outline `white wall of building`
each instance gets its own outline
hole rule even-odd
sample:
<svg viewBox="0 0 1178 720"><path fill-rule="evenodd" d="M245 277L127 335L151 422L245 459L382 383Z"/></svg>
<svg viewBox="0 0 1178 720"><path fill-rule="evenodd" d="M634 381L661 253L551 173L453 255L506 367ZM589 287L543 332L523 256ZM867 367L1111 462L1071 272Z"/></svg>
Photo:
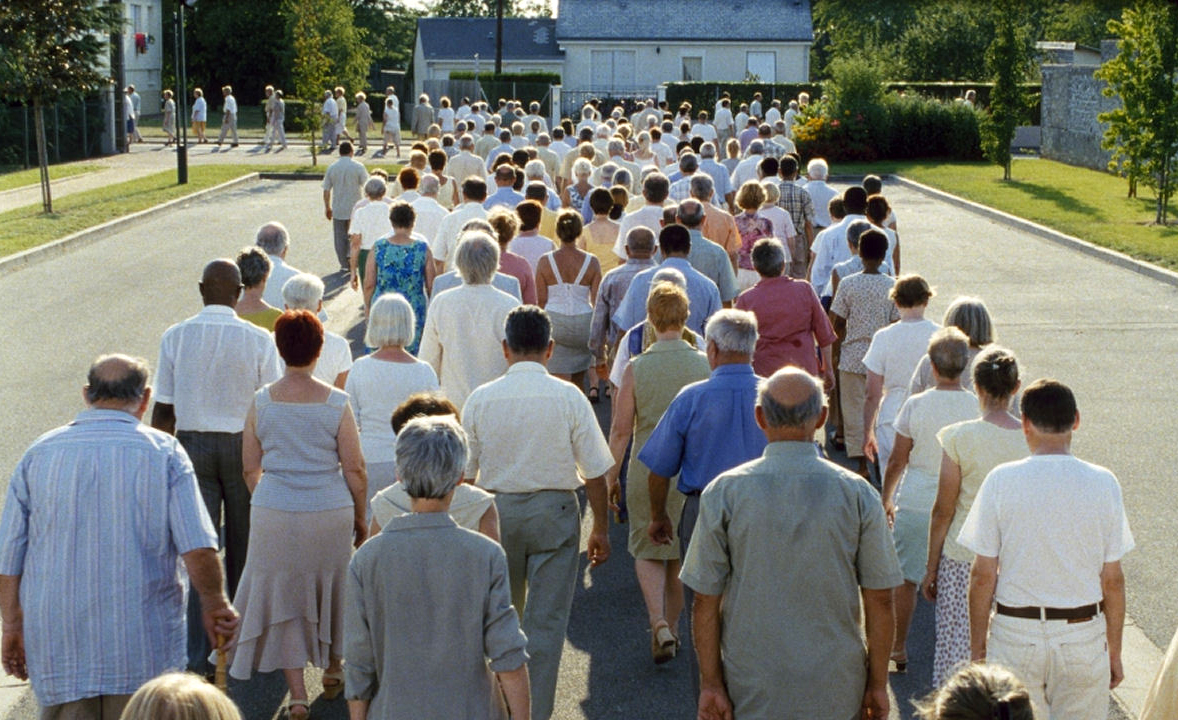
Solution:
<svg viewBox="0 0 1178 720"><path fill-rule="evenodd" d="M419 35L415 45L413 101L422 93L424 80L448 80L452 71L462 71L473 72L477 69L474 58L462 59L426 60L423 51ZM565 67L563 61L558 59L527 61L519 61L504 59L503 68L504 73L543 72L563 74ZM478 67L479 73L489 73L494 71L494 57L486 58L480 57Z"/></svg>
<svg viewBox="0 0 1178 720"><path fill-rule="evenodd" d="M809 76L809 43L791 43L750 45L743 43L682 43L566 42L561 44L566 53L563 76L563 87L572 90L606 91L610 89L651 92L660 84L688 79L719 82L739 82L745 79L747 70L754 69L760 76L760 82L806 82ZM689 76L699 72L699 77L685 77L685 71Z"/></svg>
<svg viewBox="0 0 1178 720"><path fill-rule="evenodd" d="M127 22L123 36L125 75L126 84L134 85L141 98L141 115L154 116L161 113L162 72L164 52L173 52L163 47L163 16L162 0L125 0L124 7ZM147 37L146 53L140 53L136 48L136 33L142 33Z"/></svg>

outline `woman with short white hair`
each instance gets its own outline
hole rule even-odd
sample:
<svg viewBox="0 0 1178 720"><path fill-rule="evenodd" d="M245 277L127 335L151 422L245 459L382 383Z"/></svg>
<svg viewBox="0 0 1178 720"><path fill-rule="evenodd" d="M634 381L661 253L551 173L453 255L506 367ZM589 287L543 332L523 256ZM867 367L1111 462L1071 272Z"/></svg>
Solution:
<svg viewBox="0 0 1178 720"><path fill-rule="evenodd" d="M343 390L352 366L352 357L350 345L345 338L333 332L324 330L324 346L314 368L313 377ZM286 310L308 310L317 314L322 311L322 299L325 289L324 284L320 278L310 273L299 273L288 280L281 289Z"/></svg>
<svg viewBox="0 0 1178 720"><path fill-rule="evenodd" d="M765 192L765 202L758 211L759 215L770 220L774 237L781 241L783 247L787 249L787 264L793 260L788 257L788 250L797 234L796 228L788 211L778 205L780 197L780 188L776 181L771 179L767 179L760 182Z"/></svg>
<svg viewBox="0 0 1178 720"><path fill-rule="evenodd" d="M579 157L572 163L571 170L574 179L572 183L566 185L561 194L562 207L582 211L585 199L593 188L589 180L593 172L593 165L589 160L583 157Z"/></svg>
<svg viewBox="0 0 1178 720"><path fill-rule="evenodd" d="M346 387L359 429L361 446L368 467L368 502L380 490L393 484L395 480L395 461L396 439L390 424L393 411L413 393L437 390L439 386L437 375L429 364L413 357L406 349L416 336L415 312L408 300L398 293L388 293L379 297L370 308L364 343L376 349L373 353L357 360L348 376Z"/></svg>

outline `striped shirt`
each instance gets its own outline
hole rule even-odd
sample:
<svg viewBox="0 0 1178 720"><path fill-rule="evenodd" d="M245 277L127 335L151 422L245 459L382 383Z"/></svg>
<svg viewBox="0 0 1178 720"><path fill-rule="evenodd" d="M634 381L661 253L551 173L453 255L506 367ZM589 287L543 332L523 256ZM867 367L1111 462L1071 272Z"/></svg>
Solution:
<svg viewBox="0 0 1178 720"><path fill-rule="evenodd" d="M191 462L176 438L143 425L129 413L109 410L85 410L72 423L43 435L27 450L12 476L0 523L0 574L21 576L20 594L28 672L36 698L45 707L100 695L129 694L162 672L183 668L186 661L185 577L178 565L178 556L199 548L217 548L216 535L200 495Z"/></svg>

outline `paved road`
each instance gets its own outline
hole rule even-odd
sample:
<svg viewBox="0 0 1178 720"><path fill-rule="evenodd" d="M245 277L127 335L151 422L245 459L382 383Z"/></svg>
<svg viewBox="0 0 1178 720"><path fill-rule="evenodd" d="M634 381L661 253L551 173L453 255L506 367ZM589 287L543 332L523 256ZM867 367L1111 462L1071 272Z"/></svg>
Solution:
<svg viewBox="0 0 1178 720"><path fill-rule="evenodd" d="M1172 591L1177 561L1168 550L1175 535L1173 474L1178 449L1169 439L1177 412L1164 391L1175 386L1164 358L1178 351L1173 310L1178 303L1177 290L893 186L887 191L898 211L904 246L904 270L924 273L939 290L930 314L937 318L954 295L966 293L984 297L994 314L1001 342L1019 352L1029 379L1052 374L1077 388L1084 422L1075 444L1079 455L1112 468L1121 477L1139 548L1126 559L1130 612L1156 645L1165 646L1178 619L1178 599ZM119 350L155 359L159 335L172 323L199 310L196 281L204 260L231 254L251 239L254 228L268 219L282 219L292 231L291 264L326 275L334 265L328 226L320 217L316 189L309 183L265 183L242 188L140 223L102 241L0 279L0 307L10 308L0 322L7 352L0 354L0 394L7 412L0 414L0 491L24 448L41 432L68 420L78 409L86 364L98 353ZM644 613L625 548L624 527L613 528L614 557L605 567L581 575L560 681L557 718L691 718L686 662L681 659L657 669L650 663ZM908 699L925 693L930 672L931 611L922 603L914 630L909 675L893 677L893 689L907 715ZM281 679L272 675L231 689L251 720L273 717L284 693ZM23 720L37 716L34 702L7 678L0 682L0 717ZM355 323L355 297L343 290L329 305L332 329L347 332ZM313 710L321 718L345 718L343 703L319 704Z"/></svg>

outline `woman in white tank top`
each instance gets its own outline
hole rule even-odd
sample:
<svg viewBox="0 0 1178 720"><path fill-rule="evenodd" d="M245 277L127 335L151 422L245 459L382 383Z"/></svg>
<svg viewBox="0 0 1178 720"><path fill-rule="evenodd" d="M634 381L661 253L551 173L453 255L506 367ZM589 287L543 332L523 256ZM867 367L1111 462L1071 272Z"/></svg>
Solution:
<svg viewBox="0 0 1178 720"><path fill-rule="evenodd" d="M556 233L560 241L560 248L545 254L537 266L536 280L538 303L547 310L552 324L552 338L555 346L548 367L552 374L570 380L579 387L583 386L585 372L591 368L592 356L588 343L594 303L601 278L600 264L596 257L576 247L577 239L582 235L582 222L579 212L567 210L560 213L556 226ZM595 387L596 383L592 377L590 387Z"/></svg>

